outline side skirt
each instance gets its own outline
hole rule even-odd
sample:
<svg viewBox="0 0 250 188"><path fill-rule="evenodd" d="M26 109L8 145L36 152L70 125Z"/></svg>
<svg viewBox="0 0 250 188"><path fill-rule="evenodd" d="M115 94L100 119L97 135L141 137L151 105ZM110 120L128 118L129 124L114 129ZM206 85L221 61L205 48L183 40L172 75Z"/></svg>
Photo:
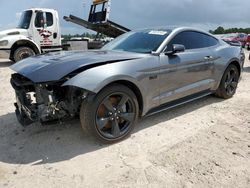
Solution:
<svg viewBox="0 0 250 188"><path fill-rule="evenodd" d="M190 102L194 101L207 96L213 94L213 92L209 90L206 90L186 97L172 101L168 103L164 104L149 111L145 116L146 117L151 116L158 113L174 108L178 106L183 105Z"/></svg>

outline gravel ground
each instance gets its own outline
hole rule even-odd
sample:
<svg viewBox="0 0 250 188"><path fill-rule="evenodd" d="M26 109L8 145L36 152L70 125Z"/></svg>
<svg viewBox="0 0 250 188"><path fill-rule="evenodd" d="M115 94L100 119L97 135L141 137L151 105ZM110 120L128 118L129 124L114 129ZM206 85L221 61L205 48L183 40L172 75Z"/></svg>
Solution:
<svg viewBox="0 0 250 188"><path fill-rule="evenodd" d="M81 130L78 120L56 125L42 126L34 124L26 128L20 126L15 118L13 103L15 99L14 94L9 82L11 72L9 68L11 62L1 62L0 65L0 174L0 187L22 188L31 187L138 187L250 187L250 75L250 61L245 62L245 70L238 91L234 98L227 100L223 100L210 96L177 108L144 119L140 122L130 138L120 143L108 146L99 144L90 137L86 136Z"/></svg>

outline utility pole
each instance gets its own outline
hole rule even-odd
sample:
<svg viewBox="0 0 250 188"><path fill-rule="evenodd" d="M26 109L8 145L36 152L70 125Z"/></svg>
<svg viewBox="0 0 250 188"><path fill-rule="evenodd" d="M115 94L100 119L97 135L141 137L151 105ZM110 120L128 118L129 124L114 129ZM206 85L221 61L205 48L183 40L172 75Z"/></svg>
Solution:
<svg viewBox="0 0 250 188"><path fill-rule="evenodd" d="M84 18L86 18L86 0L83 0L83 8L84 14Z"/></svg>

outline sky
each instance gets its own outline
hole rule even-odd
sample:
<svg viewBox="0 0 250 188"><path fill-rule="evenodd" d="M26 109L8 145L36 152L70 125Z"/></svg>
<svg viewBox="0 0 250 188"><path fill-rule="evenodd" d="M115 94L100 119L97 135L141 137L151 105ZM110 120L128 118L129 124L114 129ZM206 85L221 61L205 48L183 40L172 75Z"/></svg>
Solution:
<svg viewBox="0 0 250 188"><path fill-rule="evenodd" d="M188 26L197 27L204 30L214 29L221 25L226 28L233 27L250 27L249 10L249 0L177 0L179 1L171 0L112 0L110 20L118 23L130 29L134 29L158 26ZM20 14L23 10L34 7L39 8L51 8L55 9L59 12L60 22L63 34L81 34L87 31L83 28L72 23L69 23L63 20L63 16L67 16L70 14L87 19L87 18L92 0L0 0L0 30L16 27Z"/></svg>

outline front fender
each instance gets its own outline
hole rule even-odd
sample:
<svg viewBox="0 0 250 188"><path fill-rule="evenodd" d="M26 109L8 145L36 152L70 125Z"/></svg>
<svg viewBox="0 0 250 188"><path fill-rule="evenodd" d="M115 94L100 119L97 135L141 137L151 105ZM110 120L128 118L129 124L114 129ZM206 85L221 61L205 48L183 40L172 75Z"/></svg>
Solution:
<svg viewBox="0 0 250 188"><path fill-rule="evenodd" d="M20 45L18 44L22 45L24 43L30 44L35 49L37 54L40 54L41 52L40 46L38 46L36 42L31 39L25 36L21 35L17 38L19 39L15 41L12 45L12 47L15 45Z"/></svg>
<svg viewBox="0 0 250 188"><path fill-rule="evenodd" d="M40 48L34 41L24 35L8 35L10 36L6 36L0 39L2 40L6 40L8 41L8 45L3 48L6 48L11 49L14 45L20 42L26 42L32 44L39 52L40 53L41 53Z"/></svg>
<svg viewBox="0 0 250 188"><path fill-rule="evenodd" d="M115 64L108 64L106 65L105 65L89 69L77 75L63 84L63 86L73 86L88 90L94 93L98 93L103 88L111 83L118 81L128 81L132 83L137 86L140 91L144 90L143 89L139 84L135 76L128 76L130 75L126 73L126 70L121 68L122 67L115 66Z"/></svg>

